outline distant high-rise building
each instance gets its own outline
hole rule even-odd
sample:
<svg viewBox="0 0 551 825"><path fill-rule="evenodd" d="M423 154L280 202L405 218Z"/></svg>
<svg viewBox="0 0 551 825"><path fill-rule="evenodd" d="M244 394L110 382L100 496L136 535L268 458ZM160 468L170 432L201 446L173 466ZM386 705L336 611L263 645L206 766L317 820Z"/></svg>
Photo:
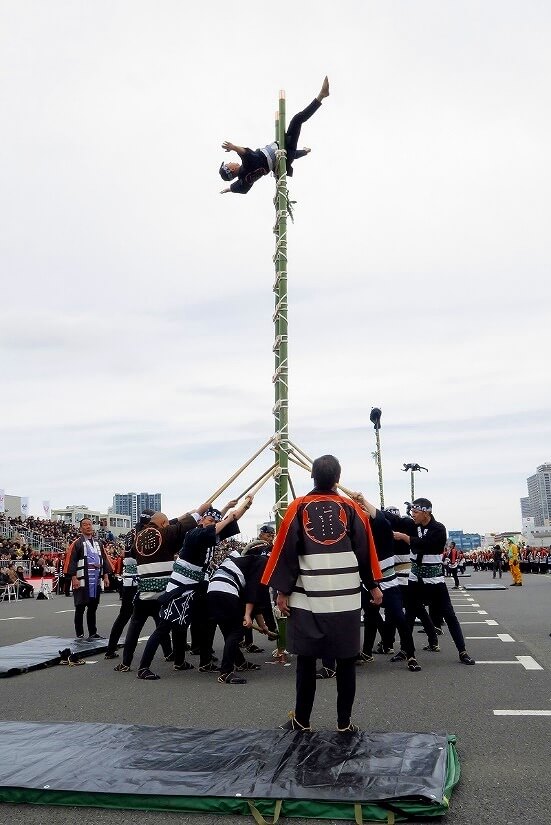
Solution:
<svg viewBox="0 0 551 825"><path fill-rule="evenodd" d="M155 511L162 511L161 493L152 494L145 492L138 493L130 492L125 494L114 494L113 499L113 510L117 513L130 516L132 527L138 522L142 512L146 509L151 509Z"/></svg>
<svg viewBox="0 0 551 825"><path fill-rule="evenodd" d="M463 552L471 552L472 550L480 548L482 543L482 538L480 534L463 533L463 530L448 530L448 541L454 541L457 549Z"/></svg>
<svg viewBox="0 0 551 825"><path fill-rule="evenodd" d="M530 509L529 516L534 517L534 524L536 527L551 526L551 463L547 463L539 466L535 474L530 476L527 480L529 505Z"/></svg>
<svg viewBox="0 0 551 825"><path fill-rule="evenodd" d="M531 517L530 500L529 496L520 498L521 514L521 519L529 518Z"/></svg>

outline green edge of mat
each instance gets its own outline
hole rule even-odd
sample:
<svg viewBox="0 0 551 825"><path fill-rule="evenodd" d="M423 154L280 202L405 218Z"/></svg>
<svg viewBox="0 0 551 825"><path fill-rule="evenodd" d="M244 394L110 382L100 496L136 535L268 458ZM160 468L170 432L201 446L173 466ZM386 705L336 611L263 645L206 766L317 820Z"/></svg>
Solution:
<svg viewBox="0 0 551 825"><path fill-rule="evenodd" d="M247 798L173 796L103 793L21 788L0 788L0 802L15 804L28 804L162 811L208 812L218 814L241 814L251 816ZM460 778L460 765L455 745L456 736L448 736L446 774L443 792L443 803L430 803L408 799L394 799L383 802L362 804L363 821L387 821L389 810L395 814L395 822L403 821L413 816L438 817L447 812L451 795ZM354 803L346 803L291 799L282 801L281 817L355 820ZM251 800L262 816L273 816L276 799Z"/></svg>

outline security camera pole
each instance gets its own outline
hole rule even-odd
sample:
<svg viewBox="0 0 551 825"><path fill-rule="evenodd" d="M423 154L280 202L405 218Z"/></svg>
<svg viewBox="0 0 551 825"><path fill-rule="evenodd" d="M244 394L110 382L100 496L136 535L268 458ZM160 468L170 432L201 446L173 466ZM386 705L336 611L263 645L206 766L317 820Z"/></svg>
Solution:
<svg viewBox="0 0 551 825"><path fill-rule="evenodd" d="M384 509L384 497L383 486L382 465L382 461L379 430L380 432L381 425L381 418L382 412L380 408L373 407L371 411L370 416L370 421L373 423L375 431L376 443L377 448L375 456L377 462L379 483L381 511Z"/></svg>

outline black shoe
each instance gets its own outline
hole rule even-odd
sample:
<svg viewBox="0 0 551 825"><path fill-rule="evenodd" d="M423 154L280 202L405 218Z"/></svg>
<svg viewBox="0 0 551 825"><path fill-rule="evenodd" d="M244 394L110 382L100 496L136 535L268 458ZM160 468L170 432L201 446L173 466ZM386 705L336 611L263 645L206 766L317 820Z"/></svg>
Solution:
<svg viewBox="0 0 551 825"><path fill-rule="evenodd" d="M219 672L220 668L215 662L211 661L206 664L199 667L198 669L200 673L209 672Z"/></svg>
<svg viewBox="0 0 551 825"><path fill-rule="evenodd" d="M84 634L83 634L76 637L75 637L74 641L78 643L82 643L86 641Z"/></svg>
<svg viewBox="0 0 551 825"><path fill-rule="evenodd" d="M460 661L464 664L467 665L474 665L476 664L475 660L471 657L470 657L466 651L463 651L459 656Z"/></svg>
<svg viewBox="0 0 551 825"><path fill-rule="evenodd" d="M245 645L244 648L247 652L252 653L263 653L264 649L257 646L258 645L252 644L248 644L250 645Z"/></svg>
<svg viewBox="0 0 551 825"><path fill-rule="evenodd" d="M71 652L70 648L66 648L63 650L59 650L60 662L61 665L67 665L69 661L69 658L71 654Z"/></svg>
<svg viewBox="0 0 551 825"><path fill-rule="evenodd" d="M119 658L119 654L117 652L113 652L107 651L104 656L104 659L109 660Z"/></svg>
<svg viewBox="0 0 551 825"><path fill-rule="evenodd" d="M407 657L406 653L401 650L392 657L391 656L390 662L394 663L404 661L406 661Z"/></svg>
<svg viewBox="0 0 551 825"><path fill-rule="evenodd" d="M414 657L412 657L408 659L407 664L408 670L412 671L413 672L417 672L421 671L421 668L417 661Z"/></svg>
<svg viewBox="0 0 551 825"><path fill-rule="evenodd" d="M138 670L137 677L138 679L152 681L161 679L158 675L154 673L148 668L142 668Z"/></svg>
<svg viewBox="0 0 551 825"><path fill-rule="evenodd" d="M190 663L186 661L182 662L184 663L179 664L175 664L173 665L173 669L177 671L185 671L195 669L193 664Z"/></svg>
<svg viewBox="0 0 551 825"><path fill-rule="evenodd" d="M379 642L376 647L374 652L377 654L381 654L386 655L394 654L394 648L392 647L385 647L382 642Z"/></svg>
<svg viewBox="0 0 551 825"><path fill-rule="evenodd" d="M308 726L304 726L298 722L293 712L289 712L289 717L288 721L279 726L280 730L289 731L310 732L312 727Z"/></svg>
<svg viewBox="0 0 551 825"><path fill-rule="evenodd" d="M362 651L356 658L355 664L359 666L369 663L373 663L374 659L373 655L366 653Z"/></svg>
<svg viewBox="0 0 551 825"><path fill-rule="evenodd" d="M344 728L337 727L337 732L344 734L355 734L360 733L360 727L354 724L350 723Z"/></svg>
<svg viewBox="0 0 551 825"><path fill-rule="evenodd" d="M231 672L226 674L220 674L217 680L220 683L238 685L246 684L247 680L245 678L238 676L235 672Z"/></svg>
<svg viewBox="0 0 551 825"><path fill-rule="evenodd" d="M235 671L239 672L248 671L252 671L261 670L260 665L247 661L245 661L241 666L235 667Z"/></svg>
<svg viewBox="0 0 551 825"><path fill-rule="evenodd" d="M87 637L87 641L104 640L105 640L106 636L105 638L97 633L93 633L95 634L91 634Z"/></svg>
<svg viewBox="0 0 551 825"><path fill-rule="evenodd" d="M441 627L435 626L435 630L437 635L443 635L443 631Z"/></svg>
<svg viewBox="0 0 551 825"><path fill-rule="evenodd" d="M440 652L440 649L438 644L434 645L428 645L424 646L423 649L424 651L433 652Z"/></svg>

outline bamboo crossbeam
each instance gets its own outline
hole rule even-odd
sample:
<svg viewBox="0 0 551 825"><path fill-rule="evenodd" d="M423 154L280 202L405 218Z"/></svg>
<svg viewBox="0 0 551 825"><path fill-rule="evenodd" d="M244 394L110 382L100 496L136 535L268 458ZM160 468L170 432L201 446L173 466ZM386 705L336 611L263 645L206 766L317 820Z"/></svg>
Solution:
<svg viewBox="0 0 551 825"><path fill-rule="evenodd" d="M275 462L270 469L266 471L248 486L237 498L240 499L247 495L257 483L266 477L269 477L278 466Z"/></svg>
<svg viewBox="0 0 551 825"><path fill-rule="evenodd" d="M257 493L267 481L279 471L279 467L275 467L268 473L259 481L255 487L251 488L248 494L253 498Z"/></svg>
<svg viewBox="0 0 551 825"><path fill-rule="evenodd" d="M224 484L213 493L207 501L208 505L211 505L233 482L273 441L274 436L271 436L262 447L257 450L254 455L237 470Z"/></svg>

